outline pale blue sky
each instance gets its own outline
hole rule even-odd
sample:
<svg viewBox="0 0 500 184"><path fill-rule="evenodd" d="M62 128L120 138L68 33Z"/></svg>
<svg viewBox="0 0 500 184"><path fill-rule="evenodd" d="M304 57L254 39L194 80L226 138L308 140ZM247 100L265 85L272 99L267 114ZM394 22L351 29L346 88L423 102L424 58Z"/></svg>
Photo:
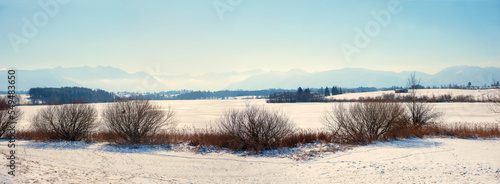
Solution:
<svg viewBox="0 0 500 184"><path fill-rule="evenodd" d="M33 18L47 13L38 1L24 0L0 0L0 68L15 67L19 69L29 69L104 65L117 67L129 72L136 72L158 67L163 73L172 74L241 71L256 69L285 71L296 68L308 71L318 71L354 67L393 71L414 70L430 73L434 73L445 67L457 65L500 66L500 0L482 0L400 1L401 14L391 14L391 19L386 27L381 26L378 34L370 38L370 43L347 61L341 49L341 43L354 45L355 27L364 30L365 26L376 21L371 12L387 11L389 1L321 0L312 1L308 0L242 0L241 4L233 6L226 0L163 0L149 1L127 0L70 0L65 4L58 4L59 8L53 16L48 15L48 22L37 26L38 32L24 43L19 44L17 53L11 41L13 34L23 37L23 17L33 23ZM214 3L229 6L232 10L224 13L222 21L218 15Z"/></svg>

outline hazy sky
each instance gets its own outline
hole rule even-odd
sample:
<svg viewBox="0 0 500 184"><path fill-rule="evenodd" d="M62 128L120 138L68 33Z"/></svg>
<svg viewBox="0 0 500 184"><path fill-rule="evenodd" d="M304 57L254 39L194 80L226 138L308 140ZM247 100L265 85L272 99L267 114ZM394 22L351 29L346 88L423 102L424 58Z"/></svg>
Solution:
<svg viewBox="0 0 500 184"><path fill-rule="evenodd" d="M74 0L48 1L56 4L42 5L46 1L23 0L0 0L0 68L15 67L19 69L29 69L102 65L117 67L129 72L143 71L147 68L158 68L161 72L169 74L241 71L256 69L284 71L297 68L309 71L320 71L350 67L358 67L392 71L413 70L434 73L445 67L457 65L500 66L500 1L494 0L389 1L321 0L174 0L151 0L147 1L131 0Z"/></svg>

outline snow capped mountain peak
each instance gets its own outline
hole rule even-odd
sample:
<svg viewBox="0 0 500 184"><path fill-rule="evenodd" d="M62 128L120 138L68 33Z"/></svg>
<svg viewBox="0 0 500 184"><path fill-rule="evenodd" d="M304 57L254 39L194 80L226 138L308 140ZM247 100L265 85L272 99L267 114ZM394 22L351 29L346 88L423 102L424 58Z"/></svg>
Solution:
<svg viewBox="0 0 500 184"><path fill-rule="evenodd" d="M130 91L138 87L144 87L144 80L148 79L147 84L156 84L154 89L145 89L151 91L162 91L178 89L207 90L237 89L252 90L275 88L295 89L299 86L306 87L337 86L346 87L377 87L406 86L406 80L411 72L407 71L400 72L382 71L359 68L348 68L310 73L300 69L292 69L288 71L274 71L252 70L240 72L208 73L199 76L187 75L164 75L152 76L144 72L128 73L118 68L107 66L101 66L91 67L87 66L64 68L59 66L51 69L23 70L17 72L23 75L19 82L19 90L28 90L33 87L47 87L80 86L103 89L110 91ZM500 68L469 66L458 66L448 67L433 75L420 72L416 72L418 78L421 78L421 85L428 86L436 86L452 84L465 85L470 82L475 86L490 85L493 79L500 80Z"/></svg>

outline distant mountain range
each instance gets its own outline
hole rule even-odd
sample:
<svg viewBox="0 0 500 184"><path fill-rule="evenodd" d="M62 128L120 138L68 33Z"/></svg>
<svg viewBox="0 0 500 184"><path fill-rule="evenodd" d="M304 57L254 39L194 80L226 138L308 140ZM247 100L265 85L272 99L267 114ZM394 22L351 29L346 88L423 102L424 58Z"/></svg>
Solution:
<svg viewBox="0 0 500 184"><path fill-rule="evenodd" d="M226 88L229 89L251 89L274 88L280 88L293 89L299 86L306 87L313 87L330 86L334 85L342 87L353 88L362 86L367 87L378 87L405 86L407 79L412 72L410 71L396 72L372 70L360 68L344 68L346 69L324 71L322 72L309 73L301 70L291 70L287 72L267 72L252 76L242 81L233 83ZM491 85L493 79L500 80L500 68L492 67L488 67L484 68L475 66L455 66L444 69L433 75L420 72L416 72L416 77L421 79L421 85L426 86L438 86L451 84L466 85L470 82L475 86Z"/></svg>
<svg viewBox="0 0 500 184"><path fill-rule="evenodd" d="M350 68L311 73L296 69L284 72L255 70L242 72L208 73L200 76L182 75L158 75L154 76L144 72L129 73L117 68L106 66L88 67L80 67L66 68L58 67L50 69L28 70L17 70L17 90L28 90L33 87L51 87L74 86L97 88L109 91L142 91L146 92L163 91L179 89L208 90L235 89L252 90L275 88L294 89L300 86L305 87L337 86L349 88L364 86L365 87L380 87L405 86L406 81L411 72L409 71L399 72L381 71L358 68ZM491 85L493 79L500 80L500 68L493 67L455 66L444 69L433 75L420 72L416 72L417 78L421 78L421 85L428 86L438 86L450 84L466 85L470 82L475 86ZM2 83L0 91L7 88L7 84Z"/></svg>
<svg viewBox="0 0 500 184"><path fill-rule="evenodd" d="M16 86L17 90L28 90L33 87L64 87L68 86L71 87L75 86L82 87L86 87L111 91L154 91L147 88L152 88L150 84L156 84L160 88L166 88L163 84L159 82L153 77L143 72L139 72L131 74L117 68L99 66L94 68L92 67L85 66L81 67L66 68L58 67L50 69L26 70L17 70L16 73L17 77ZM7 89L7 84L2 83L0 91L5 91L3 89ZM145 84L144 79L148 79Z"/></svg>

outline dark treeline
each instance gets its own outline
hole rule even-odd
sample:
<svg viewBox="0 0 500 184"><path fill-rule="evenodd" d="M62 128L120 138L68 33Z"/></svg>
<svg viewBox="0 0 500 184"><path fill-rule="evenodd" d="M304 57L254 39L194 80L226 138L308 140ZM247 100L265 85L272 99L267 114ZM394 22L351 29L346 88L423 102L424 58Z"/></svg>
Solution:
<svg viewBox="0 0 500 184"><path fill-rule="evenodd" d="M244 90L237 90L233 91L231 90L209 91L186 91L188 90L173 92L162 92L139 94L129 94L128 98L133 99L140 98L138 99L159 100L186 100L209 99L225 99L234 97L249 96L254 96L257 98L267 98L271 94L279 92L289 92L293 90L281 89L267 89L265 90L252 90L248 91Z"/></svg>
<svg viewBox="0 0 500 184"><path fill-rule="evenodd" d="M117 92L116 95L102 90L94 90L86 88L76 87L50 88L33 88L28 91L21 91L16 94L26 94L30 95L32 104L57 104L80 103L86 103L109 102L113 101L117 98L126 99L168 100L186 100L209 99L225 99L244 96L253 96L256 98L265 99L269 98L268 102L273 103L313 102L319 102L340 101L342 100L328 100L325 96L336 95L346 93L353 93L366 92L383 91L399 89L404 89L405 87L399 86L395 86L384 88L367 87L345 88L334 86L332 87L308 88L303 91L301 87L297 90L283 89L249 90L231 90L209 91L177 90L157 92L136 93L134 92ZM498 81L494 81L490 86L475 86L470 83L463 85L452 84L437 86L424 86L418 85L414 89L472 89L499 88L500 84ZM452 101L488 101L481 99L471 99L471 97L460 97L459 99L449 100L447 95L437 97L430 97L422 100L435 102ZM380 97L386 100L405 100L403 99L392 99L392 97ZM7 94L3 91L0 91L0 94ZM351 100L360 100L358 99L348 99Z"/></svg>
<svg viewBox="0 0 500 184"><path fill-rule="evenodd" d="M244 91L243 90L233 91L225 90L212 92L210 91L195 91L190 93L186 93L175 96L174 99L184 100L195 99L222 99L231 97L248 96L255 96L263 98L265 98L271 94L273 93L280 92L287 92L291 90L277 89L268 89L266 90Z"/></svg>
<svg viewBox="0 0 500 184"><path fill-rule="evenodd" d="M106 91L98 89L94 90L88 88L76 87L65 87L61 88L32 88L28 91L32 104L60 104L83 103L113 102L115 98L115 95Z"/></svg>
<svg viewBox="0 0 500 184"><path fill-rule="evenodd" d="M116 92L116 95L123 98L126 97L127 97L131 99L137 98L136 97L140 99L159 100L165 100L173 98L173 97L178 95L181 94L193 92L193 90L188 90L185 89L181 90L175 90L156 92L146 92L142 93L134 92L129 92L125 91L121 92Z"/></svg>
<svg viewBox="0 0 500 184"><path fill-rule="evenodd" d="M400 89L405 89L405 87L399 86L394 86L386 88L365 87L351 88L344 88L346 89L334 86L331 88L308 88L304 90L300 87L294 92L277 92L270 95L267 101L269 103L285 103L308 102L349 102L372 101L379 101L402 102L409 101L408 96L407 95L385 94L384 95L372 98L368 97L361 97L358 99L329 99L324 97L347 93L371 92L378 91L386 91ZM453 96L449 94L442 95L422 96L417 98L417 101L426 102L492 102L488 97L475 98L473 95L465 95ZM482 87L474 86L469 82L467 85L457 85L455 84L443 85L439 87L435 86L432 87L428 86L416 85L413 89L466 89L470 90L479 89L489 89L494 88L496 89L500 87L500 82L495 81L491 86L486 86Z"/></svg>
<svg viewBox="0 0 500 184"><path fill-rule="evenodd" d="M268 98L272 94L276 93L297 92L293 89L267 89L265 90L231 90L209 91L205 91L199 90L195 91L191 90L179 90L156 92L139 93L127 92L117 92L118 96L127 96L131 99L140 98L140 99L159 100L185 100L208 99L223 99L242 96L255 96L258 98ZM407 87L399 86L394 86L383 88L369 87L343 88L335 86L331 87L309 88L312 94L327 96L348 93L370 92L400 89L404 89ZM480 87L469 84L460 85L454 84L447 84L449 85L433 86L427 86L417 85L414 89L474 89L485 88L489 86ZM499 86L498 82L496 80L495 83L491 85L493 87L494 85Z"/></svg>
<svg viewBox="0 0 500 184"><path fill-rule="evenodd" d="M334 95L343 94L344 92L342 88L334 86L334 87L330 88L326 87L327 88L320 87L322 88L312 90L308 88L304 89L303 88L299 87L296 92L279 92L269 95L269 99L266 101L269 103L284 103L307 102L326 102L331 101L324 97ZM314 90L318 92L311 92Z"/></svg>
<svg viewBox="0 0 500 184"><path fill-rule="evenodd" d="M448 103L453 102L494 102L496 99L486 96L475 97L471 95L459 95L453 96L452 94L434 95L434 94L430 96L428 95L417 96L415 100L419 102L440 103L444 102ZM354 99L334 100L336 102L354 102L371 101L394 102L409 102L413 99L410 95L390 93L388 94L383 94L379 96L373 97L359 97L358 99Z"/></svg>
<svg viewBox="0 0 500 184"><path fill-rule="evenodd" d="M485 84L485 85L480 86L474 85L470 82L469 82L466 84L451 84L436 86L426 86L418 85L413 89L482 89L495 88L499 88L500 86L500 82L498 81L493 80L492 84L488 85ZM380 88L377 90L383 91L387 90L402 89L406 87L397 86L393 86L389 88Z"/></svg>

